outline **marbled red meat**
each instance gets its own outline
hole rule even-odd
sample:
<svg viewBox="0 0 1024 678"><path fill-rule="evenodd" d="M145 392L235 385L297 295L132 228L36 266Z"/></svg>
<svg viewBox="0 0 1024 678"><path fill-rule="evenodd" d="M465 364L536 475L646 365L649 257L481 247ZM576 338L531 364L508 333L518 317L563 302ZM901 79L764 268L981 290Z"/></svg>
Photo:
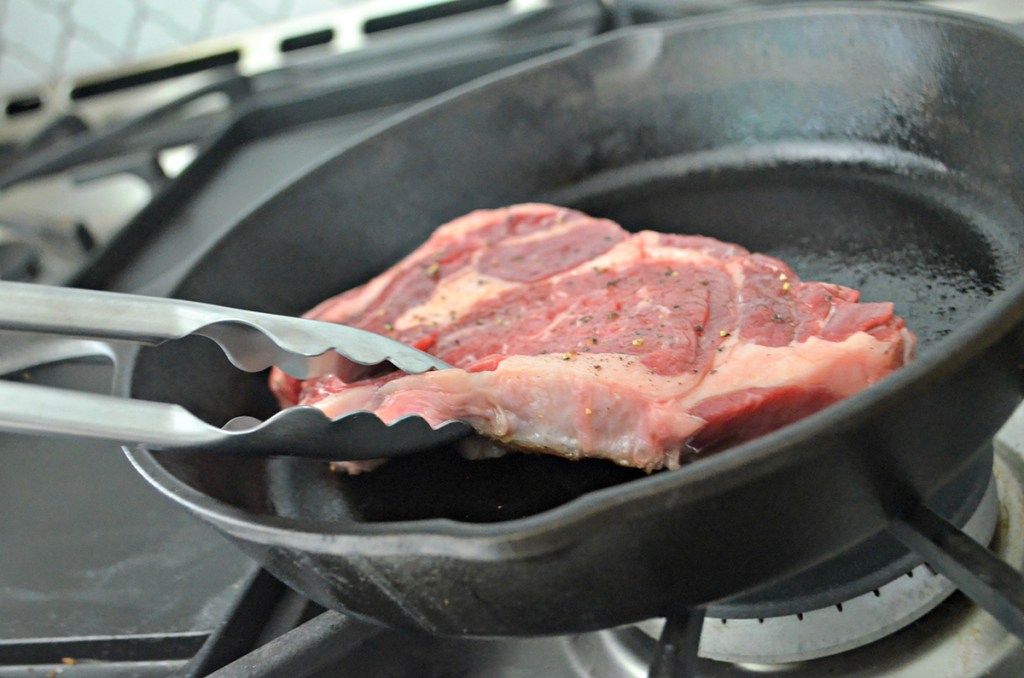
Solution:
<svg viewBox="0 0 1024 678"><path fill-rule="evenodd" d="M413 412L436 425L453 418L468 421L481 434L512 447L575 458L597 457L648 470L677 467L684 452L720 449L772 431L868 387L912 359L916 339L889 303L858 303L859 292L836 284L804 282L782 261L706 237L643 232L630 234L613 222L548 205L531 204L471 213L439 228L422 246L376 279L318 305L307 316L376 331L432 353L459 369L415 375L394 374L356 381L358 371L299 382L275 371L270 382L282 405L315 405L334 417L353 410L370 410L388 422Z"/></svg>

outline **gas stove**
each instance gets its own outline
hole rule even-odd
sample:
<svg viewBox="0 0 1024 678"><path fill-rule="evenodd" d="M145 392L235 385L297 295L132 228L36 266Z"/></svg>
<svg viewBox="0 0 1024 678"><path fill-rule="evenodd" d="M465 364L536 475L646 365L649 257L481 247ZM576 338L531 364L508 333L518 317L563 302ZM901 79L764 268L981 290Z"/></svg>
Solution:
<svg viewBox="0 0 1024 678"><path fill-rule="evenodd" d="M0 181L0 278L166 295L186 269L261 200L407 106L484 74L635 21L656 21L761 4L742 2L651 2L605 4L589 2L450 3L459 11L370 13L372 3L347 9L328 28L340 37L328 48L307 36L309 51L276 28L240 37L233 62L211 61L200 71L176 78L71 101L41 113L36 125L21 115L16 127L32 141L11 139ZM0 559L0 676L278 676L632 676L659 675L657 640L664 632L662 620L567 637L519 639L451 639L387 630L322 608L284 586L220 537L153 493L116 449L102 443L0 435L2 538L6 555ZM776 673L795 676L1024 676L1024 644L926 564L898 562L857 574L826 593L781 591L775 597L715 606L675 631L681 645L700 642L694 675L713 677ZM959 527L1016 569L1024 569L1024 408L994 438L992 481L963 510ZM1 337L0 375L95 392L109 391L113 371L106 349L95 343ZM1024 22L1016 2L932 4L987 13L1007 21ZM133 80L122 73L105 75L106 87ZM268 40L282 49L273 59L261 58ZM322 33L307 25L302 36Z"/></svg>

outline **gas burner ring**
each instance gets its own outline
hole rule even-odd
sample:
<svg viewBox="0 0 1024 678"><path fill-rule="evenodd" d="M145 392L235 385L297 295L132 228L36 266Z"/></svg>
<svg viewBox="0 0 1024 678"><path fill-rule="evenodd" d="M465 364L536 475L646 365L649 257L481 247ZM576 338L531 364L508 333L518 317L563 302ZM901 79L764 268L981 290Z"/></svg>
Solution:
<svg viewBox="0 0 1024 678"><path fill-rule="evenodd" d="M714 675L729 676L784 673L789 677L829 675L875 675L869 667L885 667L880 674L895 678L911 678L921 675L1022 675L1024 660L1010 634L989 615L960 596L938 606L955 589L951 589L921 608L918 618L937 606L934 612L898 634L899 624L887 623L888 633L875 633L874 638L840 648L836 641L834 653L807 654L808 661L773 663L746 652L743 659L717 663ZM1024 456L997 442L994 467L994 493L991 485L965 529L973 533L987 511L996 522L990 548L1001 558L1017 569L1024 567ZM656 638L662 620L651 620L647 623L565 638L566 649L581 676L616 675L632 678L646 677ZM789 624L817 625L816 612L844 623L858 598L883 600L923 581L926 589L945 580L923 565L879 588L879 597L872 591L843 602L842 613L835 606L803 613L803 620L789 614ZM705 618L699 656L710 659L706 645L712 627L739 628L742 621L760 634L788 634L783 617L745 620ZM949 674L949 667L956 665L958 673ZM869 644L875 643L856 651L856 646ZM761 641L763 645L777 641Z"/></svg>
<svg viewBox="0 0 1024 678"><path fill-rule="evenodd" d="M701 636L700 657L736 663L780 664L804 661L834 654L865 645L890 634L915 621L933 609L955 591L953 583L935 572L926 564L921 564L894 580L875 589L832 606L784 616L749 619L730 619L706 618ZM999 515L999 499L996 480L993 476L977 509L964 526L963 531L981 543L987 544L992 538ZM663 625L662 620L649 620L636 626L656 640Z"/></svg>

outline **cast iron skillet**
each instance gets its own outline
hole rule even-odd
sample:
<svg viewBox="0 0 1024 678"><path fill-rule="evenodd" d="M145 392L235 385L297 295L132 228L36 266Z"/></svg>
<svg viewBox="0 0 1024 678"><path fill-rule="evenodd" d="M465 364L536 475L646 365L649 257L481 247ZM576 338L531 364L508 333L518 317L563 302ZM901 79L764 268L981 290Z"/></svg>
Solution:
<svg viewBox="0 0 1024 678"><path fill-rule="evenodd" d="M217 527L280 578L327 606L397 626L445 634L542 634L576 632L670 614L681 607L726 599L783 579L855 547L884 545L884 529L894 517L941 491L975 494L988 477L987 442L1021 399L1021 334L1024 323L1024 139L1019 101L1024 88L1024 43L999 27L944 13L876 5L783 9L623 32L466 86L409 113L328 161L259 207L198 263L175 293L184 298L278 313L296 313L381 271L424 240L435 226L470 210L529 200L550 200L618 220L628 228L709 234L784 258L807 280L822 279L860 288L868 300L892 299L921 339L919 360L879 385L810 419L677 471L646 476L607 464L522 455L469 463L447 449L401 459L368 476L338 478L316 462L160 455L136 448L129 457L154 486ZM216 348L197 340L142 351L128 371L132 396L182 403L211 422L275 409L262 378L231 369Z"/></svg>

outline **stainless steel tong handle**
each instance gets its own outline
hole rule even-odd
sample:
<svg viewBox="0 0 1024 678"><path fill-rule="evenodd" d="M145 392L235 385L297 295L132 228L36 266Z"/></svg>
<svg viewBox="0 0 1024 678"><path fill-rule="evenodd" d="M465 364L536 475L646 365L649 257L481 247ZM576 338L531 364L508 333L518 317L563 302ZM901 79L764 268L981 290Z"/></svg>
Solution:
<svg viewBox="0 0 1024 678"><path fill-rule="evenodd" d="M153 445L156 449L201 447L215 441L224 432L220 429L209 426L180 406L87 393L42 386L0 381L0 429L17 432L65 435Z"/></svg>
<svg viewBox="0 0 1024 678"><path fill-rule="evenodd" d="M370 366L386 361L409 374L451 367L437 358L380 335L345 326L184 301L5 282L0 282L0 329L62 334L95 339L112 339L152 345L198 333L215 341L237 368L256 372L275 364L296 378L308 378L334 371L343 359ZM197 450L247 455L287 455L334 460L358 460L400 455L456 440L472 432L466 423L454 420L435 428L415 414L387 424L370 412L354 412L333 420L314 407L290 407L265 421L241 416L219 428L206 423L180 406L0 381L0 430L27 433L58 434L103 439L123 443L139 443L158 450Z"/></svg>
<svg viewBox="0 0 1024 678"><path fill-rule="evenodd" d="M0 329L40 332L97 339L120 340L151 345L195 334L207 337L218 343L231 362L240 369L253 372L275 365L296 378L304 379L335 372L342 358L364 365L373 365L386 361L407 373L419 373L432 369L444 369L450 366L435 357L371 332L336 324L235 309L189 301L0 281Z"/></svg>
<svg viewBox="0 0 1024 678"><path fill-rule="evenodd" d="M123 444L141 444L153 450L198 451L248 456L286 455L325 460L362 460L404 455L428 447L453 442L471 433L470 427L463 422L453 421L434 429L419 416L409 416L387 425L372 413L361 412L345 415L343 427L314 407L294 407L281 411L265 421L249 417L237 417L221 428L206 423L181 406L31 385L0 381L0 430L29 434L64 435L105 440Z"/></svg>

